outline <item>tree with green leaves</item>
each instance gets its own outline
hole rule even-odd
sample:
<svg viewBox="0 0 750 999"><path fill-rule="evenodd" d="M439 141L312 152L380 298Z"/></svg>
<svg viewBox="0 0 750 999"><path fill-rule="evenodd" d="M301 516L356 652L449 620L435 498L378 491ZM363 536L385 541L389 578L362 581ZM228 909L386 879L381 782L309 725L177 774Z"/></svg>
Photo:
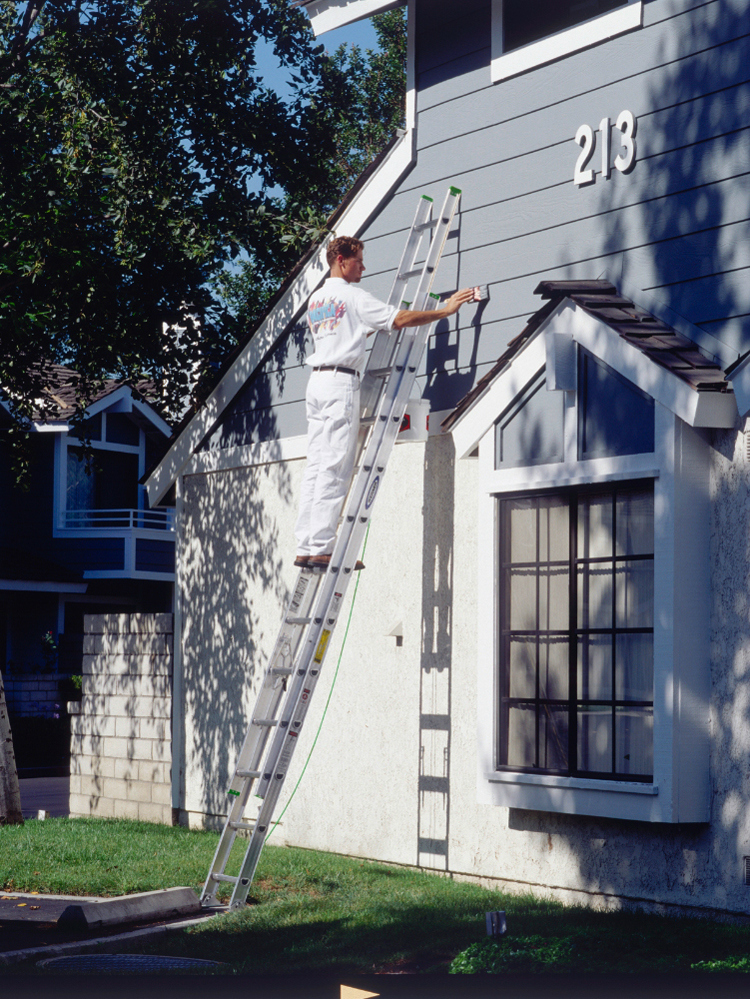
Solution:
<svg viewBox="0 0 750 999"><path fill-rule="evenodd" d="M320 53L319 75L297 87L293 108L296 118L307 120L307 137L318 142L317 153L308 146L308 163L320 159L320 167L287 178L284 191L267 207L269 218L282 245L284 263L290 250L297 254L328 235L327 219L362 173L405 124L406 57L407 37L405 8L398 8L373 17L378 48L368 49L342 44L333 53ZM252 326L263 314L283 274L272 260L261 261L254 255L232 271L223 273L219 287L231 314L230 324L237 333Z"/></svg>
<svg viewBox="0 0 750 999"><path fill-rule="evenodd" d="M28 416L44 379L44 361L68 364L80 372L82 405L103 376L130 378L150 377L166 386L165 409L174 416L185 395L189 373L227 348L226 310L215 290L217 277L243 255L268 277L282 272L294 253L279 240L278 203L268 192L281 188L293 199L308 176L310 191L328 191L327 147L304 93L319 87L323 64L303 13L282 0L29 0L25 3L0 3L0 383L19 416ZM266 43L295 77L296 98L284 101L262 78L257 66L257 46ZM179 337L164 335L165 324L182 328Z"/></svg>

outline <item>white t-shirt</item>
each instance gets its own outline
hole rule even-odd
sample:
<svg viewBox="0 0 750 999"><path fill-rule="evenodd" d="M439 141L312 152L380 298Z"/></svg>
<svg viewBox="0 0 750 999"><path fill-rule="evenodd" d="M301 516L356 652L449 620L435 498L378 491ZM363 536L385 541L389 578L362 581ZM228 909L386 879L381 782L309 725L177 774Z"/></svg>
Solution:
<svg viewBox="0 0 750 999"><path fill-rule="evenodd" d="M308 306L307 321L315 346L314 353L306 359L306 364L315 367L325 365L338 365L353 368L361 373L365 358L367 334L374 330L391 330L399 309L380 301L360 287L341 278L331 277L313 295Z"/></svg>

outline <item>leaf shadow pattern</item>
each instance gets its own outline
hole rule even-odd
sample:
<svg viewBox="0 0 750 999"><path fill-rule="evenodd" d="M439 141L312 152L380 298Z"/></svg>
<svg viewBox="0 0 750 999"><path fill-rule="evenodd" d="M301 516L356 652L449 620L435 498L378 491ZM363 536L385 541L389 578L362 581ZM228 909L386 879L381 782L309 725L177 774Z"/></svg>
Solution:
<svg viewBox="0 0 750 999"><path fill-rule="evenodd" d="M273 404L286 393L294 397L287 379L307 375L299 362L305 357L305 330L297 325L269 354L264 365L246 383L200 449L216 453L263 442L265 449L263 464L250 465L240 450L229 463L232 467L203 474L186 474L182 480L182 512L179 547L182 660L182 703L175 706L184 713L184 746L176 748L176 758L182 756L181 799L186 812L204 814L200 821L217 826L226 814L226 791L288 595L289 569L294 542L283 518L296 500L292 471L282 459L280 437L290 435ZM304 401L296 399L297 421L304 418Z"/></svg>

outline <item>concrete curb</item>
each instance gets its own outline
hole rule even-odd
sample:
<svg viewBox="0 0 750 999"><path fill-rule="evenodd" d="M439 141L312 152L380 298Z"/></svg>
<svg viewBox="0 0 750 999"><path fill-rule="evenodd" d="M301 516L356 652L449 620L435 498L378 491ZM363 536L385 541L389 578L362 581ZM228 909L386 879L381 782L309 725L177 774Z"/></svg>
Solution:
<svg viewBox="0 0 750 999"><path fill-rule="evenodd" d="M90 930L123 923L151 921L174 918L199 912L201 908L199 899L193 890L187 887L177 887L140 893L97 901L88 901L68 906L57 919L59 929L72 930Z"/></svg>
<svg viewBox="0 0 750 999"><path fill-rule="evenodd" d="M142 939L201 924L225 910L218 910L204 916L196 918L179 920L165 925L150 927L84 941L76 941L8 952L0 953L0 966L15 964L37 957L60 956L94 950L102 946L137 939Z"/></svg>

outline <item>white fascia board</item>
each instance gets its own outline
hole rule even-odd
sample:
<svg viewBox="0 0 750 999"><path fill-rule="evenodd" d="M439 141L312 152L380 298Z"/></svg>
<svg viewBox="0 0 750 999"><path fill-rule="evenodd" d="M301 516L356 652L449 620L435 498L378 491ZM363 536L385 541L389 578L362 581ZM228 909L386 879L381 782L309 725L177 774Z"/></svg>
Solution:
<svg viewBox="0 0 750 999"><path fill-rule="evenodd" d="M731 374L726 377L732 384L737 404L739 415L744 418L750 411L750 353L740 363L735 366Z"/></svg>
<svg viewBox="0 0 750 999"><path fill-rule="evenodd" d="M158 506L190 460L194 451L216 423L226 408L255 372L278 342L305 309L310 296L322 283L328 272L323 244L303 269L239 355L207 400L184 429L145 484L150 506ZM398 141L380 166L355 197L336 224L336 232L357 237L378 211L382 203L414 161L414 133L409 131Z"/></svg>
<svg viewBox="0 0 750 999"><path fill-rule="evenodd" d="M172 432L172 427L148 404L132 398L132 408L136 410L152 423L165 437L169 437Z"/></svg>
<svg viewBox="0 0 750 999"><path fill-rule="evenodd" d="M554 332L570 333L580 345L691 426L707 428L732 428L737 421L737 407L732 393L700 392L665 368L654 362L635 346L629 343L600 321L568 301L555 319Z"/></svg>
<svg viewBox="0 0 750 999"><path fill-rule="evenodd" d="M123 385L90 405L85 412L85 417L89 418L105 411L109 410L118 405L127 404L124 400L132 398L132 390L128 385Z"/></svg>
<svg viewBox="0 0 750 999"><path fill-rule="evenodd" d="M34 422L31 426L32 432L45 433L57 433L59 434L67 432L68 428L68 423L66 422L51 422L47 423L41 422Z"/></svg>
<svg viewBox="0 0 750 999"><path fill-rule="evenodd" d="M450 431L454 439L457 458L467 457L474 449L479 441L502 413L546 363L545 338L541 334L558 309L539 328L513 358L508 362L508 366L499 372L487 389L457 421Z"/></svg>
<svg viewBox="0 0 750 999"><path fill-rule="evenodd" d="M184 475L206 474L302 459L307 456L307 439L306 434L292 437L280 439L249 445L196 452L184 469Z"/></svg>
<svg viewBox="0 0 750 999"><path fill-rule="evenodd" d="M404 4L404 0L312 0L304 4L316 37L322 34L362 19L367 18Z"/></svg>

